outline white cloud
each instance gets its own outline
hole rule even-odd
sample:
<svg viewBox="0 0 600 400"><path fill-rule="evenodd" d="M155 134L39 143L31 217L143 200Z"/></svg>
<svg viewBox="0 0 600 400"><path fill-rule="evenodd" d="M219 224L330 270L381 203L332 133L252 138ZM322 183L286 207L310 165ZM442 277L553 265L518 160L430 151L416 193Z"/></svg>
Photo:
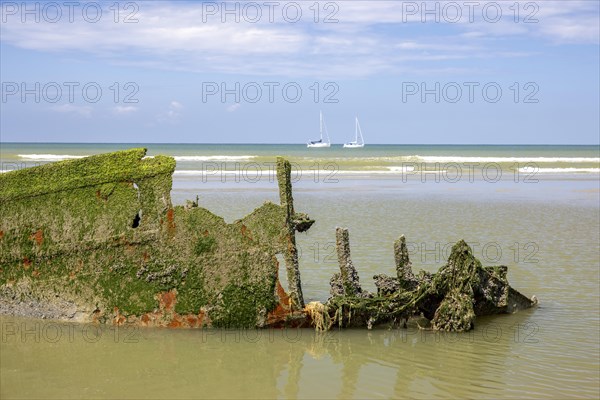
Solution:
<svg viewBox="0 0 600 400"><path fill-rule="evenodd" d="M501 2L503 18L497 23L486 22L482 15L483 1L474 11L474 21L470 24L467 9L462 9L462 18L456 23L447 23L451 15L442 18L438 25L427 16L429 22L421 23L423 2L347 1L335 3L339 8L335 16L339 23L324 23L323 19L333 10L321 10L320 23L314 23L310 4L302 2L303 16L299 23L289 23L282 19L281 8L276 9L274 23L269 22L267 10L263 10L263 16L259 23L238 22L221 23L219 14L205 22L201 4L185 2L140 2L137 23L113 23L113 12L106 7L106 17L95 23L89 23L78 17L72 24L64 17L57 23L35 23L32 19L23 24L16 16L9 16L7 22L2 24L2 42L19 47L38 51L86 53L113 63L180 71L302 77L358 77L393 71L422 70L424 66L415 64L420 61L469 59L475 57L510 57L514 40L533 42L539 40L560 44L599 42L598 3L593 1L553 1L519 3L519 22L514 22L514 2ZM537 23L524 23L524 18L533 13ZM405 8L405 4L417 5L420 9L416 13ZM445 2L428 2L426 7L431 8ZM535 4L539 9L525 9L525 4ZM430 37L431 32L436 32L438 37ZM508 38L504 42L497 38Z"/></svg>
<svg viewBox="0 0 600 400"><path fill-rule="evenodd" d="M91 117L92 111L92 107L88 106L78 106L71 104L64 104L55 106L51 107L51 109L56 112L63 113L69 113L79 115L85 117Z"/></svg>
<svg viewBox="0 0 600 400"><path fill-rule="evenodd" d="M160 113L157 117L158 122L164 122L173 123L178 122L181 115L181 110L185 107L179 102L174 100L169 103L166 112Z"/></svg>
<svg viewBox="0 0 600 400"><path fill-rule="evenodd" d="M137 111L138 109L138 107L132 106L117 106L113 108L113 112L116 114L121 115L125 115L133 113Z"/></svg>
<svg viewBox="0 0 600 400"><path fill-rule="evenodd" d="M228 112L234 112L240 108L240 103L235 103L233 104L228 106L227 109Z"/></svg>

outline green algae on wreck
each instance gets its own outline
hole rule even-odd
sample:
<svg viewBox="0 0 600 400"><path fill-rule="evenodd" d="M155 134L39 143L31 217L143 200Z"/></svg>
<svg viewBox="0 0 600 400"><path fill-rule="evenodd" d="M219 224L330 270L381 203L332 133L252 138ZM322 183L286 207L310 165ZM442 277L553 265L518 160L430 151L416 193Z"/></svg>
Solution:
<svg viewBox="0 0 600 400"><path fill-rule="evenodd" d="M509 286L506 266L483 267L463 240L453 247L447 264L434 274L424 272L414 275L404 235L393 244L397 277L375 275L376 295L361 288L357 270L350 257L349 231L342 228L336 228L336 244L340 271L330 280L332 297L324 304L314 302L304 306L295 233L307 231L315 222L305 214L295 212L292 192L290 163L282 158L276 159L280 205L268 201L243 218L231 223L192 202L184 206L173 206L170 197L175 160L165 156L145 157L147 149L130 149L0 174L0 301L43 304L63 319L153 326L247 328L315 325L319 329L356 326L369 327L379 324L403 324L415 315L426 318L436 330L465 331L473 328L476 316L512 312L537 304ZM288 285L287 293L280 283L278 254L284 258Z"/></svg>
<svg viewBox="0 0 600 400"><path fill-rule="evenodd" d="M511 313L537 305L535 296L529 299L511 287L507 279L507 270L505 266L483 267L466 242L462 239L453 246L447 263L435 275L421 270L417 277L413 273L404 235L394 243L394 250L397 276L374 275L377 294L369 293L361 289L357 272L350 258L349 234L347 229L336 228L336 241L340 273L336 273L331 280L331 297L324 308L327 315L319 319L329 321L329 327L373 326L377 324L406 325L408 319L419 317L427 319L434 330L459 332L473 329L476 315Z"/></svg>
<svg viewBox="0 0 600 400"><path fill-rule="evenodd" d="M65 302L71 306L69 317L77 320L178 327L182 326L259 327L301 318L303 304L295 238L295 230L307 230L313 222L305 215L294 212L288 161L278 158L277 170L282 205L267 202L247 216L231 224L198 205L173 207L170 196L175 160L167 156L145 157L146 149L132 149L74 160L64 161L7 173L0 176L0 296L14 300L37 302L64 308ZM288 277L292 285L289 296L279 285L277 253L284 255Z"/></svg>

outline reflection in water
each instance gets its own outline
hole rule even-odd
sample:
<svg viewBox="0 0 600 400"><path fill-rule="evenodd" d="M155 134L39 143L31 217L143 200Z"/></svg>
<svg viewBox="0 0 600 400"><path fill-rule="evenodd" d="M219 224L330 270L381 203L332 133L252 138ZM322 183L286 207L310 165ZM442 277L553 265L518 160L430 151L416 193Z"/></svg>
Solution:
<svg viewBox="0 0 600 400"><path fill-rule="evenodd" d="M526 312L505 317L483 319L474 331L462 334L403 329L352 330L317 333L309 329L241 331L201 330L180 331L148 328L116 328L74 325L1 316L2 335L1 350L1 393L3 398L14 397L74 398L87 397L131 398L149 397L204 398L377 398L486 397L503 396L507 397L556 395L551 385L539 377L515 374L511 371L527 371L528 357L519 357L536 350L536 338L514 332L528 323L531 313ZM575 394L564 387L562 394ZM58 328L67 333L57 337Z"/></svg>

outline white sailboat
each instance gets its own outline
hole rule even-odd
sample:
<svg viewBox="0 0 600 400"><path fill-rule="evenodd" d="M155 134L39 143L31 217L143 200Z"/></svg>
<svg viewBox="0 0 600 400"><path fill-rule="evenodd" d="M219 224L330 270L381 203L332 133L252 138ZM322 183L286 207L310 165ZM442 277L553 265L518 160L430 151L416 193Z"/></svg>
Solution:
<svg viewBox="0 0 600 400"><path fill-rule="evenodd" d="M316 141L311 141L307 143L307 147L312 148L326 148L330 147L331 143L330 140L324 120L322 113L321 111L320 113L320 139ZM325 130L327 141L323 141L323 130Z"/></svg>
<svg viewBox="0 0 600 400"><path fill-rule="evenodd" d="M344 144L343 147L346 148L361 148L365 145L361 130L358 119L359 118L355 117L355 140Z"/></svg>

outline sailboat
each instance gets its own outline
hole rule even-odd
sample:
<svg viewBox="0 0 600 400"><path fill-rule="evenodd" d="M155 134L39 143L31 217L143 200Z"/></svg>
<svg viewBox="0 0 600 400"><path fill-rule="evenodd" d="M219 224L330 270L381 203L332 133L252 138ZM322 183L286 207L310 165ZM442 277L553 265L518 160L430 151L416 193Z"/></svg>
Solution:
<svg viewBox="0 0 600 400"><path fill-rule="evenodd" d="M320 139L316 141L311 141L307 143L307 147L311 148L321 148L330 147L330 140L324 120L322 113L321 111L320 114ZM327 136L327 142L323 141L323 130L325 130L326 138Z"/></svg>
<svg viewBox="0 0 600 400"><path fill-rule="evenodd" d="M343 147L346 148L361 148L365 145L361 130L358 119L359 118L355 117L355 140L344 144Z"/></svg>

